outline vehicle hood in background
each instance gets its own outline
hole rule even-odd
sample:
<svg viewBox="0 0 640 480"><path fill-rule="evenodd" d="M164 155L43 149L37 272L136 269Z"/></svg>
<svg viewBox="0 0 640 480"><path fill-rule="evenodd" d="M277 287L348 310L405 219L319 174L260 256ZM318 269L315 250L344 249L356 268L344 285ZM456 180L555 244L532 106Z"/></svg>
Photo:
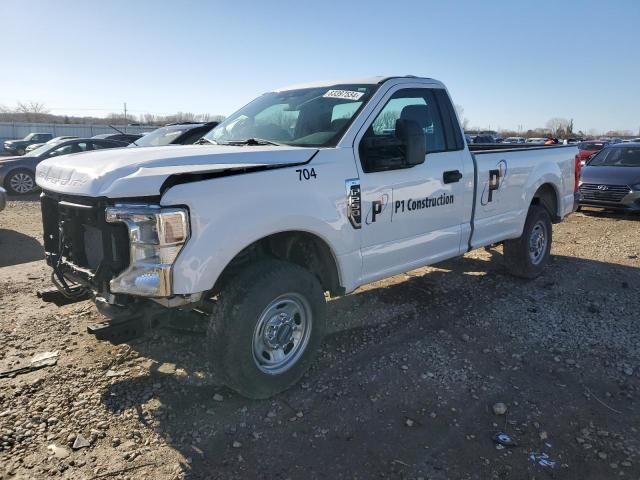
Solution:
<svg viewBox="0 0 640 480"><path fill-rule="evenodd" d="M583 183L592 183L612 185L631 185L640 183L640 167L618 167L596 166L589 166L587 165L582 168L581 179Z"/></svg>
<svg viewBox="0 0 640 480"><path fill-rule="evenodd" d="M267 146L247 146L197 145L187 146L170 146L135 148L117 148L69 155L45 160L38 165L36 172L36 182L43 189L60 193L96 197L116 198L159 195L162 185L169 177L185 174L202 174L234 170L245 170L255 168L293 165L305 163L318 151L314 148Z"/></svg>
<svg viewBox="0 0 640 480"><path fill-rule="evenodd" d="M30 158L32 157L19 156L16 156L12 157L0 157L0 166L2 166L6 164L10 164L18 160L21 160L25 158Z"/></svg>

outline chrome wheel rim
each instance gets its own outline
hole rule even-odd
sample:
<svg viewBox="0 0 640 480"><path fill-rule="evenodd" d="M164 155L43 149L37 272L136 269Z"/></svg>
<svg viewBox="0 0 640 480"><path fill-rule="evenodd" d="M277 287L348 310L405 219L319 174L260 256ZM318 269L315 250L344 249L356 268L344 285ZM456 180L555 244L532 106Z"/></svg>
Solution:
<svg viewBox="0 0 640 480"><path fill-rule="evenodd" d="M26 173L19 172L13 175L9 180L9 184L12 189L18 193L22 194L30 192L34 189L34 181L32 176Z"/></svg>
<svg viewBox="0 0 640 480"><path fill-rule="evenodd" d="M280 374L290 369L301 357L306 349L310 337L312 326L312 315L310 305L304 297L295 293L289 293L280 296L270 303L261 314L254 330L252 346L253 359L258 369L264 373L275 375Z"/></svg>
<svg viewBox="0 0 640 480"><path fill-rule="evenodd" d="M529 253L531 261L534 265L539 264L543 259L545 255L547 247L548 238L546 225L542 221L538 221L534 226L531 233L529 241Z"/></svg>

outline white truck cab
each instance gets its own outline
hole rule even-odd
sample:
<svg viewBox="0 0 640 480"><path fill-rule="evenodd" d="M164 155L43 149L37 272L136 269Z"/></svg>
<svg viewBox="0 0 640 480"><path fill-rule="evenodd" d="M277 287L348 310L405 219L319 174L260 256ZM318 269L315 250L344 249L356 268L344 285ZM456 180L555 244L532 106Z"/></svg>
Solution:
<svg viewBox="0 0 640 480"><path fill-rule="evenodd" d="M206 135L201 145L116 149L73 155L40 163L36 174L42 197L46 257L59 287L67 296L93 294L101 310L113 317L110 326L118 326L143 313L174 308L196 312L207 322L211 349L229 386L249 397L264 398L290 386L305 372L325 330L325 292L339 296L373 281L460 255L472 249L503 242L506 267L514 274L531 279L541 273L550 253L552 226L575 209L575 146L518 148L508 145L470 153L445 86L434 79L410 77L377 77L291 86L266 93L239 110Z"/></svg>

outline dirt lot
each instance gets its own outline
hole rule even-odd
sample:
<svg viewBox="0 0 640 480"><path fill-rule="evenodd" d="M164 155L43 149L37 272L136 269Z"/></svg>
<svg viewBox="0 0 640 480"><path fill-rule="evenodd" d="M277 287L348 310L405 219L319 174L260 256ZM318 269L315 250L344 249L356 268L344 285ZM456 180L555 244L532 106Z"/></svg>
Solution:
<svg viewBox="0 0 640 480"><path fill-rule="evenodd" d="M299 385L269 401L249 401L212 382L201 338L169 331L126 345L114 346L87 335L86 326L100 318L90 301L58 308L38 301L34 292L49 285L49 272L44 266L38 202L34 199L11 203L0 215L0 372L26 365L35 353L58 350L58 365L0 380L0 478L162 478L280 478L581 479L640 478L640 218L598 213L575 214L554 230L554 258L545 275L531 283L514 279L504 274L499 250L475 252L434 268L425 268L378 283L330 303L331 332L315 365ZM492 438L501 431L513 436L518 445L498 449ZM506 414L493 413L496 402L506 405ZM75 439L89 446L72 450ZM55 444L56 456L47 450Z"/></svg>

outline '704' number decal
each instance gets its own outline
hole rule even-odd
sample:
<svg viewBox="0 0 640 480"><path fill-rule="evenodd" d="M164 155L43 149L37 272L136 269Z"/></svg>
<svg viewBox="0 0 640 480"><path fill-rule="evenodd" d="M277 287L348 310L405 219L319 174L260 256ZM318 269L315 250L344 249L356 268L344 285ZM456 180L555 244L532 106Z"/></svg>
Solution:
<svg viewBox="0 0 640 480"><path fill-rule="evenodd" d="M311 178L316 179L317 177L316 173L314 168L308 169L304 168L306 169L298 169L294 170L299 174L299 181L306 180L310 180Z"/></svg>

